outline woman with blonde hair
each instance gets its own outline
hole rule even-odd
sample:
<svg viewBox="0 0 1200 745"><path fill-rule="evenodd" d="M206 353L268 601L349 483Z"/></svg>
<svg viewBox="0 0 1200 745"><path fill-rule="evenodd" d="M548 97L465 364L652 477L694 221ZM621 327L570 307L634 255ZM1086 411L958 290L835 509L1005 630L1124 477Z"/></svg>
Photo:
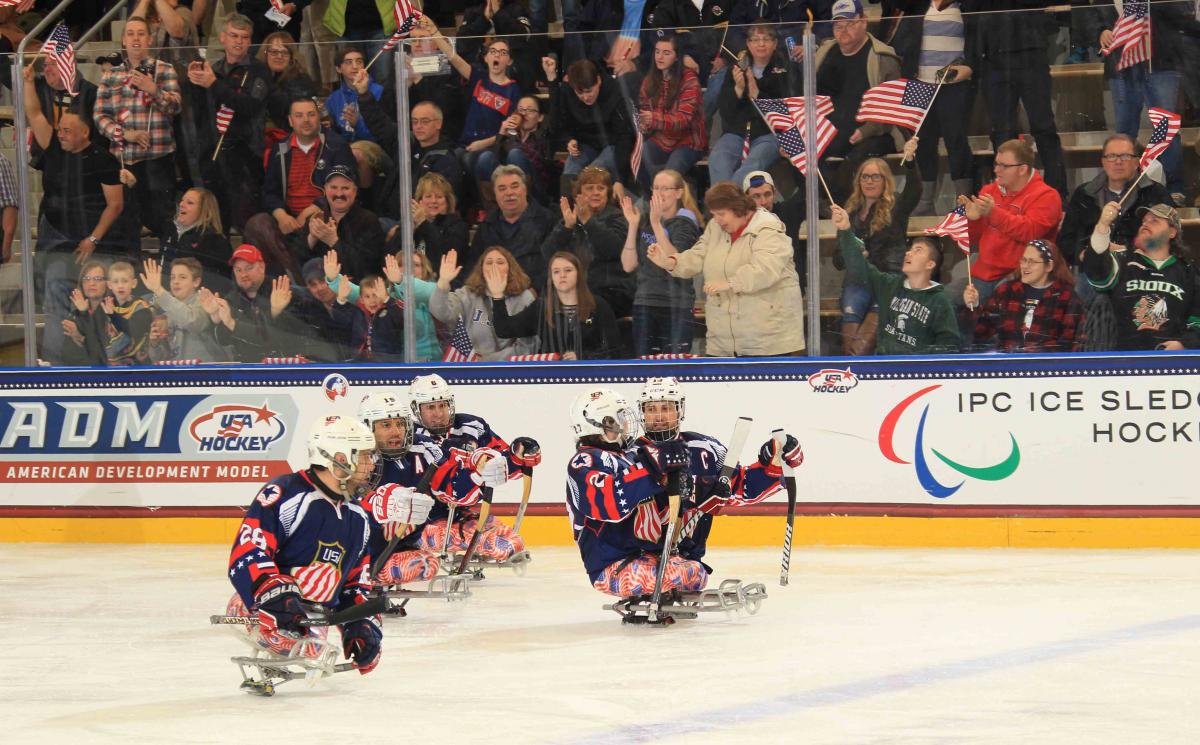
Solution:
<svg viewBox="0 0 1200 745"><path fill-rule="evenodd" d="M906 142L903 151L905 174L904 190L898 195L890 166L881 158L870 158L863 162L856 171L851 193L844 207L850 216L852 232L864 243L868 261L882 272L900 273L907 248L907 232L909 219L921 196L921 177L914 158L919 139L915 136ZM846 355L868 355L873 353L878 322L878 306L868 287L852 282L848 276L844 281L840 303L842 314L842 352ZM838 251L833 258L834 267L844 271L846 267Z"/></svg>
<svg viewBox="0 0 1200 745"><path fill-rule="evenodd" d="M458 264L458 252L452 248L441 258L436 287L430 299L430 310L434 318L452 328L462 318L476 354L482 361L502 361L513 355L530 354L536 351L536 337L531 334L521 337L501 338L495 331L493 320L494 308L501 307L505 315L518 313L535 303L529 278L509 250L499 245L487 247L459 289L451 289L451 284L463 270ZM485 275L491 275L498 291L489 296L489 285Z"/></svg>
<svg viewBox="0 0 1200 745"><path fill-rule="evenodd" d="M416 182L411 208L414 229L413 234L414 251L426 255L433 267L440 267L444 257L452 250L463 255L469 244L469 230L466 224L457 214L457 198L450 184L441 174L427 173ZM386 253L396 253L402 250L401 236L398 226L389 232Z"/></svg>
<svg viewBox="0 0 1200 745"><path fill-rule="evenodd" d="M702 275L707 329L705 354L709 356L794 356L804 349L804 312L799 279L795 268L792 245L782 221L772 213L757 209L754 201L732 182L717 182L706 192L704 201L710 212L710 222L696 243L682 252L671 242L660 240L649 247L646 257L674 277L684 279Z"/></svg>
<svg viewBox="0 0 1200 745"><path fill-rule="evenodd" d="M620 208L615 203L612 176L605 168L589 165L580 172L573 186L574 205L565 196L560 199L562 218L546 239L541 248L542 255L547 260L557 252L564 251L577 255L587 270L589 288L592 293L603 296L616 315L622 317L630 315L635 288L634 282L621 267L621 257L623 242L628 226Z"/></svg>
<svg viewBox="0 0 1200 745"><path fill-rule="evenodd" d="M691 247L699 237L702 224L696 216L698 209L686 182L678 171L664 168L655 176L647 215L637 208L628 196L622 198L621 207L629 224L621 256L623 270L636 276L637 284L632 310L634 355L638 357L655 354L682 354L691 352L694 323L693 310L695 303L694 282L689 279L677 279L646 258L649 246L659 243Z"/></svg>
<svg viewBox="0 0 1200 745"><path fill-rule="evenodd" d="M229 262L232 252L231 244L223 232L218 202L214 194L205 188L191 188L181 196L174 220L167 230L161 245L160 266L167 268L177 259L194 258L201 264L209 288L222 293L231 281Z"/></svg>

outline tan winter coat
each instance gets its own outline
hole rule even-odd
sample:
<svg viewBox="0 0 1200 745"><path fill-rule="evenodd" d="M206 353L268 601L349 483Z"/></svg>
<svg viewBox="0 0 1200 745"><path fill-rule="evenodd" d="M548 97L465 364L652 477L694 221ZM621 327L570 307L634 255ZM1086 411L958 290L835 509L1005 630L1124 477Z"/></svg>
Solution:
<svg viewBox="0 0 1200 745"><path fill-rule="evenodd" d="M706 353L712 356L766 356L783 355L805 349L802 294L794 262L792 245L782 221L772 213L761 209L756 211L737 241L731 245L730 235L712 220L693 247L677 255L677 263L671 273L674 277L689 278L701 273L705 282L728 282L732 290L708 296L705 307L707 328Z"/></svg>

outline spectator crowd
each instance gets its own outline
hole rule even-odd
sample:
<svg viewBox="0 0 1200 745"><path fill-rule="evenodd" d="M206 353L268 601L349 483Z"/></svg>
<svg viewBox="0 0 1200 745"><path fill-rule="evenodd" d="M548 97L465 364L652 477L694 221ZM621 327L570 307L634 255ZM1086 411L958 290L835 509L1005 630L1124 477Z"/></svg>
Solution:
<svg viewBox="0 0 1200 745"><path fill-rule="evenodd" d="M1127 65L1113 35L1125 12L1120 3L1037 0L877 0L877 11L856 0L563 0L563 37L550 33L545 0L457 0L429 5L411 31L406 113L398 118L393 55L386 43L398 26L390 3L241 0L223 17L205 0L135 0L121 28L120 53L104 59L98 84L40 57L22 71L32 166L42 172L34 257L43 330L39 355L53 365L120 365L277 359L370 362L702 356L804 355L810 282L806 184L757 102L804 96L804 26L812 23L815 91L837 133L805 154L823 178L817 212L837 242L823 271L839 273L840 298L822 308L841 340L825 352L852 355L1200 348L1200 273L1183 241L1186 208L1197 190L1184 169L1184 137L1200 104L1200 6L1189 0L1152 2L1144 58ZM1049 40L1060 30L1069 40L1069 64L1100 60L1115 116L1083 178L1070 165L1056 124ZM918 130L859 117L867 90L900 78L937 86ZM1142 163L1144 116L1152 106L1184 113L1184 128L1154 160ZM10 259L18 202L11 163L0 155L0 211L4 261ZM20 40L15 22L41 5L27 0L0 12L0 53ZM969 142L977 98L986 117L987 150ZM401 170L411 175L412 199L401 205ZM952 210L942 235L920 234Z"/></svg>

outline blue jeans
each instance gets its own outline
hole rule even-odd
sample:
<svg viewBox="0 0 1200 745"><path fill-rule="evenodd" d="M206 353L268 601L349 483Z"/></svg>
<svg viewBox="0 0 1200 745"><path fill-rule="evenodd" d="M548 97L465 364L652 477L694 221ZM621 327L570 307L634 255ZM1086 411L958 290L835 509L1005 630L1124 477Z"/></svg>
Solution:
<svg viewBox="0 0 1200 745"><path fill-rule="evenodd" d="M710 74L702 99L705 118L710 121L717 109L719 99L719 95L725 80L729 73L729 68L727 64L726 66L717 71Z"/></svg>
<svg viewBox="0 0 1200 745"><path fill-rule="evenodd" d="M682 354L691 352L694 322L691 308L669 308L634 304L632 308L632 316L634 343L634 354L639 357L652 354Z"/></svg>
<svg viewBox="0 0 1200 745"><path fill-rule="evenodd" d="M664 150L648 139L644 142L641 168L639 172L639 180L643 185L650 187L656 174L665 169L671 169L676 171L686 178L690 170L702 157L701 151L686 147L679 147L671 151Z"/></svg>
<svg viewBox="0 0 1200 745"><path fill-rule="evenodd" d="M568 156L563 169L563 175L576 175L589 165L592 165L606 169L616 180L619 172L617 166L614 146L609 145L599 152L594 148L583 143L579 143L580 156Z"/></svg>
<svg viewBox="0 0 1200 745"><path fill-rule="evenodd" d="M495 169L502 165L501 160L494 151L488 150L480 153L475 165L475 178L479 181L489 181ZM533 165L527 156L519 150L513 149L507 154L503 164L519 166L532 180L535 175L533 171Z"/></svg>
<svg viewBox="0 0 1200 745"><path fill-rule="evenodd" d="M748 157L743 161L741 156L745 135L728 133L721 136L709 154L710 183L714 184L720 181L732 181L740 188L745 176L753 171L760 170L766 171L779 157L779 145L773 133L764 134L752 140Z"/></svg>
<svg viewBox="0 0 1200 745"><path fill-rule="evenodd" d="M842 310L842 324L852 323L861 324L867 314L871 312L878 312L879 308L878 303L875 302L870 289L864 286L847 282L843 287L840 302Z"/></svg>
<svg viewBox="0 0 1200 745"><path fill-rule="evenodd" d="M1139 64L1117 72L1108 81L1115 114L1115 131L1136 138L1141 123L1143 107L1161 107L1173 111L1177 111L1182 74L1175 71L1167 71L1148 73L1145 65ZM1177 136L1159 159L1164 169L1168 191L1182 193L1184 185L1182 169L1182 147L1181 138Z"/></svg>

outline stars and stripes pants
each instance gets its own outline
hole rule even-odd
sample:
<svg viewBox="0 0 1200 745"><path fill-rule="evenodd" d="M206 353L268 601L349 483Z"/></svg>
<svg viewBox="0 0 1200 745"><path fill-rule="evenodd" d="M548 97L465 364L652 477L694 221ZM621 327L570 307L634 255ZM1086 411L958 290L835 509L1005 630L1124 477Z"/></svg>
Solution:
<svg viewBox="0 0 1200 745"><path fill-rule="evenodd" d="M653 593L659 559L658 555L644 554L632 560L623 560L606 567L592 586L604 593L624 598ZM692 592L703 590L707 584L708 574L700 562L688 560L678 556L671 556L668 560L662 587L663 591L678 589L683 591Z"/></svg>
<svg viewBox="0 0 1200 745"><path fill-rule="evenodd" d="M414 549L405 551L398 551L390 557L375 579L378 583L388 585L402 585L410 582L431 580L437 575L440 563L437 555L421 549Z"/></svg>
<svg viewBox="0 0 1200 745"><path fill-rule="evenodd" d="M248 636L251 643L280 655L295 658L315 658L323 654L327 645L328 627L310 627L306 633L297 635L279 631L264 633L259 625L245 625L241 632ZM247 617L253 615L245 606L240 596L235 592L227 605L226 615Z"/></svg>
<svg viewBox="0 0 1200 745"><path fill-rule="evenodd" d="M498 561L505 561L515 554L525 550L523 538L508 525L500 522L489 516L487 526L477 546L477 555ZM463 522L456 521L452 527L448 550L451 554L465 552L477 526L477 519L473 517ZM446 520L428 523L424 528L420 538L420 546L427 551L440 553L446 534Z"/></svg>

